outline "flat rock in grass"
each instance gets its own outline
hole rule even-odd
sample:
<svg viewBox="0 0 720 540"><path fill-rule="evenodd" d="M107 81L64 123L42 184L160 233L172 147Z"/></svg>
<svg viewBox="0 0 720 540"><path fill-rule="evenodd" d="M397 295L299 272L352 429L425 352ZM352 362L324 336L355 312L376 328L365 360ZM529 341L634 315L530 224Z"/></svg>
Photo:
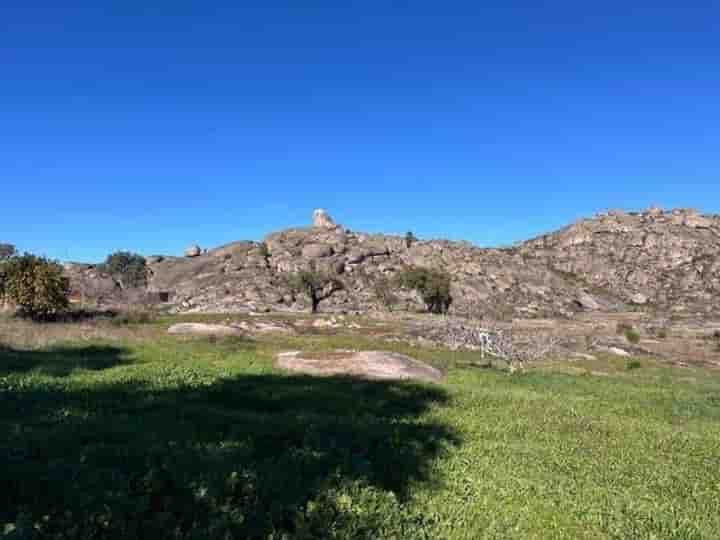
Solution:
<svg viewBox="0 0 720 540"><path fill-rule="evenodd" d="M168 330L168 334L181 335L204 335L227 336L241 336L244 334L241 329L225 325L201 323L180 323L171 326Z"/></svg>
<svg viewBox="0 0 720 540"><path fill-rule="evenodd" d="M276 359L276 365L280 368L312 375L345 375L376 380L415 380L433 382L440 381L443 377L442 373L436 369L424 363L402 354L390 352L374 351L364 351L358 352L342 351L315 353L304 353L300 351L293 351L279 354Z"/></svg>
<svg viewBox="0 0 720 540"><path fill-rule="evenodd" d="M611 347L613 346L609 347L600 347L599 350L603 352L609 353L617 356L624 357L628 357L632 356L631 354L623 349L616 347Z"/></svg>

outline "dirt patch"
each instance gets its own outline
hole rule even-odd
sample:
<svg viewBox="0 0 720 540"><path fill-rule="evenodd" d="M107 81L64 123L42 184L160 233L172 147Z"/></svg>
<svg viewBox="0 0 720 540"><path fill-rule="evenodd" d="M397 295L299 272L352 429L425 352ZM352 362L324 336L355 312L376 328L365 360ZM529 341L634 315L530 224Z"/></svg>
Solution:
<svg viewBox="0 0 720 540"><path fill-rule="evenodd" d="M443 378L442 373L436 369L412 358L398 353L375 351L352 352L346 351L339 351L323 353L305 353L298 351L279 353L276 359L276 365L280 368L313 375L346 375L378 380L415 380L437 382Z"/></svg>

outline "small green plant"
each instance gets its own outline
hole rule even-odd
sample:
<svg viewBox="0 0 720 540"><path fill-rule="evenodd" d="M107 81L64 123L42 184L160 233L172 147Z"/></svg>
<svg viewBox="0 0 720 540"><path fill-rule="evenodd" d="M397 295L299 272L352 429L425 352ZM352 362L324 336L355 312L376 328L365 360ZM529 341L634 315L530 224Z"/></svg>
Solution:
<svg viewBox="0 0 720 540"><path fill-rule="evenodd" d="M637 344L640 340L640 334L633 326L626 323L618 323L616 330L618 335L623 335L628 342L633 344Z"/></svg>
<svg viewBox="0 0 720 540"><path fill-rule="evenodd" d="M261 257L266 259L270 256L270 252L267 243L263 242L258 246L258 252Z"/></svg>
<svg viewBox="0 0 720 540"><path fill-rule="evenodd" d="M641 337L638 331L632 328L630 328L625 331L624 335L627 341L632 344L636 344L639 343Z"/></svg>
<svg viewBox="0 0 720 540"><path fill-rule="evenodd" d="M53 319L68 308L69 281L63 274L63 268L59 263L29 254L21 256L14 256L4 261L0 267L0 297L12 303L17 306L19 315L40 321Z"/></svg>
<svg viewBox="0 0 720 540"><path fill-rule="evenodd" d="M657 337L660 339L666 339L668 336L668 330L664 328L660 328L657 333Z"/></svg>
<svg viewBox="0 0 720 540"><path fill-rule="evenodd" d="M630 371L633 370L638 369L642 367L642 365L639 360L632 359L634 360L629 360L626 364L626 370Z"/></svg>
<svg viewBox="0 0 720 540"><path fill-rule="evenodd" d="M409 289L414 289L419 293L426 305L427 309L430 313L438 314L447 313L453 300L451 294L451 280L450 275L442 271L416 267L410 267L406 269L396 278L399 286Z"/></svg>

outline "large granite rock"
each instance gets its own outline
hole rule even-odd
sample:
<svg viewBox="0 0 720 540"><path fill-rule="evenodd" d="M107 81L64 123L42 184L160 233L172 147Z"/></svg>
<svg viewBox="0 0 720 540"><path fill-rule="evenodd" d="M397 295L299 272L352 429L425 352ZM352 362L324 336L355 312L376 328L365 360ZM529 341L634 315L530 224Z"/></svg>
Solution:
<svg viewBox="0 0 720 540"><path fill-rule="evenodd" d="M211 250L203 257L165 257L152 260L149 290L169 296L168 306L175 312L237 312L294 311L308 309L307 299L292 292L287 285L288 274L312 267L340 275L347 288L320 304L323 311L352 313L384 309L374 291L378 279L391 279L409 265L443 269L452 275L453 312L508 320L514 318L571 317L578 312L611 312L630 308L705 313L720 310L717 299L720 292L720 218L687 210L665 211L655 208L642 212L610 211L507 249L482 249L468 243L439 240L414 242L408 249L403 237L352 232L320 220L328 225L284 230L269 234L262 242L241 241ZM91 291L95 283L103 296L111 295L117 286L106 276L99 276L92 265L77 265L67 271L76 287ZM423 306L419 296L409 291L397 291L396 310L420 310Z"/></svg>
<svg viewBox="0 0 720 540"><path fill-rule="evenodd" d="M323 209L316 209L313 214L313 226L318 228L333 229L338 226L328 213Z"/></svg>

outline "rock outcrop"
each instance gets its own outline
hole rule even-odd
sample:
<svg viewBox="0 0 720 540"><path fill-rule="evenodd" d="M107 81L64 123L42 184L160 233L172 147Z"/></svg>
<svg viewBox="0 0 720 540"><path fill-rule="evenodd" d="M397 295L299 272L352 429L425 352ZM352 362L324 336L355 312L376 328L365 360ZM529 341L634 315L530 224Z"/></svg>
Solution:
<svg viewBox="0 0 720 540"><path fill-rule="evenodd" d="M318 228L333 229L337 227L336 223L324 209L316 209L313 214L313 225Z"/></svg>
<svg viewBox="0 0 720 540"><path fill-rule="evenodd" d="M190 245L185 251L185 256L191 258L200 256L202 252L200 247L197 245Z"/></svg>
<svg viewBox="0 0 720 540"><path fill-rule="evenodd" d="M321 304L322 311L354 313L383 308L373 289L379 278L391 278L408 265L443 269L452 275L453 312L498 318L569 317L578 312L608 312L633 309L699 313L717 311L720 288L720 216L703 216L692 210L663 211L656 208L641 212L611 211L508 248L483 249L468 243L439 240L413 242L409 248L403 237L352 232L336 225L325 211L313 214L313 227L290 229L269 234L262 243L245 241L229 244L189 258L164 256L150 259L150 291L166 299L168 309L175 312L257 312L302 310L308 307L307 299L293 293L286 283L289 273L312 267L338 275L347 286ZM395 310L420 310L423 306L418 296L410 291L399 291ZM100 281L91 265L71 273L74 283Z"/></svg>

